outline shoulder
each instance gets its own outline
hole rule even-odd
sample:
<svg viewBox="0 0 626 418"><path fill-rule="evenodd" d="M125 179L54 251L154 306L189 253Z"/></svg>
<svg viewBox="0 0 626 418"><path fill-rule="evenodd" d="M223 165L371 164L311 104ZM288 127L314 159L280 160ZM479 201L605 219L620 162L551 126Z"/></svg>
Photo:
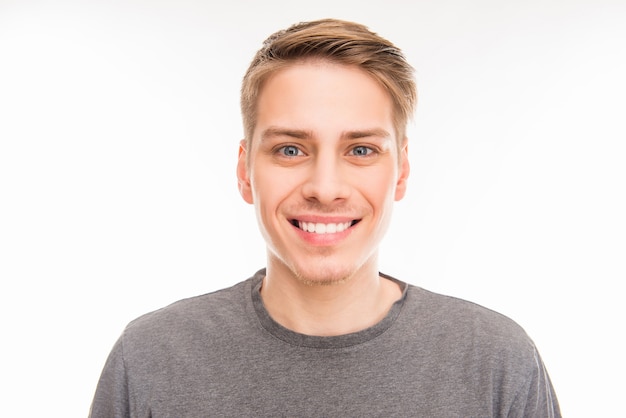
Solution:
<svg viewBox="0 0 626 418"><path fill-rule="evenodd" d="M409 285L406 307L410 323L429 335L429 337L441 344L451 345L465 352L475 352L484 357L515 362L534 363L537 355L535 345L523 328L512 319L502 314L473 302L454 297L431 292L413 285Z"/></svg>
<svg viewBox="0 0 626 418"><path fill-rule="evenodd" d="M475 405L478 411L489 409L491 413L470 415L534 416L558 416L558 407L549 378L534 343L522 327L509 317L490 309L469 301L428 291L409 284L401 314L397 320L392 335L403 351L403 359L408 370L419 370L421 375L427 376L429 384L434 390L449 391L463 397L466 405Z"/></svg>
<svg viewBox="0 0 626 418"><path fill-rule="evenodd" d="M469 327L478 330L509 334L525 334L522 328L512 319L502 314L473 302L459 298L429 291L413 285L408 285L408 296L410 308L418 311L428 319L435 321L440 325L445 324L452 327L464 328Z"/></svg>
<svg viewBox="0 0 626 418"><path fill-rule="evenodd" d="M205 294L180 300L160 309L145 314L131 321L124 330L121 339L125 347L125 351L142 347L147 349L158 345L162 346L167 343L176 344L209 333L221 333L226 331L230 328L239 328L247 322L245 290L250 288L250 279L228 288Z"/></svg>

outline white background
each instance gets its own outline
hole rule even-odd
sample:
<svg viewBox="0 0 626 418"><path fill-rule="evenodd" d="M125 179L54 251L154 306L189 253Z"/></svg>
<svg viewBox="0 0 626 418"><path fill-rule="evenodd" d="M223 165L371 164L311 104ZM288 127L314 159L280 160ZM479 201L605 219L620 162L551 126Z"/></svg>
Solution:
<svg viewBox="0 0 626 418"><path fill-rule="evenodd" d="M237 194L235 172L238 140L242 137L238 104L239 83L252 56L268 34L298 21L334 17L362 22L400 46L417 70L420 99L417 115L410 129L412 173L408 196L396 206L395 218L382 250L381 270L428 289L469 299L510 316L523 326L538 345L552 378L566 417L614 416L623 409L625 363L623 282L626 277L625 73L626 2L617 0L439 1L218 1L185 0L0 1L0 313L2 344L0 397L3 416L86 416L104 360L127 321L181 298L215 290L245 279L264 264L264 248L252 211Z"/></svg>

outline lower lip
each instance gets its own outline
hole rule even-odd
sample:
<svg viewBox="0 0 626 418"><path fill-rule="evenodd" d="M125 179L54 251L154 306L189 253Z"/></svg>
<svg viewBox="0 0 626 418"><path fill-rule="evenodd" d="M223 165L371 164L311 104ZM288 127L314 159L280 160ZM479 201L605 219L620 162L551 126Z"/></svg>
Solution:
<svg viewBox="0 0 626 418"><path fill-rule="evenodd" d="M311 245L320 246L330 246L335 245L339 243L349 236L353 231L355 225L352 226L340 232L320 234L308 232L301 229L293 225L291 225L294 229L300 238L306 242Z"/></svg>

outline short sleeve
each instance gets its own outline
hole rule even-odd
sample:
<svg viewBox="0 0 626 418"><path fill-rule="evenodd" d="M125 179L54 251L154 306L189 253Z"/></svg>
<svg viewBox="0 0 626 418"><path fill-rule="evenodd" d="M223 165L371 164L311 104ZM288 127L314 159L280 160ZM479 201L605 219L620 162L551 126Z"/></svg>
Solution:
<svg viewBox="0 0 626 418"><path fill-rule="evenodd" d="M99 380L89 414L89 418L113 418L130 417L127 374L124 362L122 337L120 337L114 346L106 362Z"/></svg>
<svg viewBox="0 0 626 418"><path fill-rule="evenodd" d="M534 355L534 365L525 384L519 391L515 399L509 412L508 416L512 418L522 417L545 418L560 418L561 414L558 402L553 387L546 369L539 354L535 348Z"/></svg>

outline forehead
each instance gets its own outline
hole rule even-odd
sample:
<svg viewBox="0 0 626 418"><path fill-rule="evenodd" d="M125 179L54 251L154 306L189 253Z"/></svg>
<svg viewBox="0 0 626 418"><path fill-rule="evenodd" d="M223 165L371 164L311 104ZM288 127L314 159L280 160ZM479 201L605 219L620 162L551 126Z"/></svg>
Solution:
<svg viewBox="0 0 626 418"><path fill-rule="evenodd" d="M390 95L373 77L358 67L317 60L294 63L273 73L262 85L257 101L257 123L254 138L270 126L282 126L303 131L357 131L377 129L393 132L393 107Z"/></svg>

